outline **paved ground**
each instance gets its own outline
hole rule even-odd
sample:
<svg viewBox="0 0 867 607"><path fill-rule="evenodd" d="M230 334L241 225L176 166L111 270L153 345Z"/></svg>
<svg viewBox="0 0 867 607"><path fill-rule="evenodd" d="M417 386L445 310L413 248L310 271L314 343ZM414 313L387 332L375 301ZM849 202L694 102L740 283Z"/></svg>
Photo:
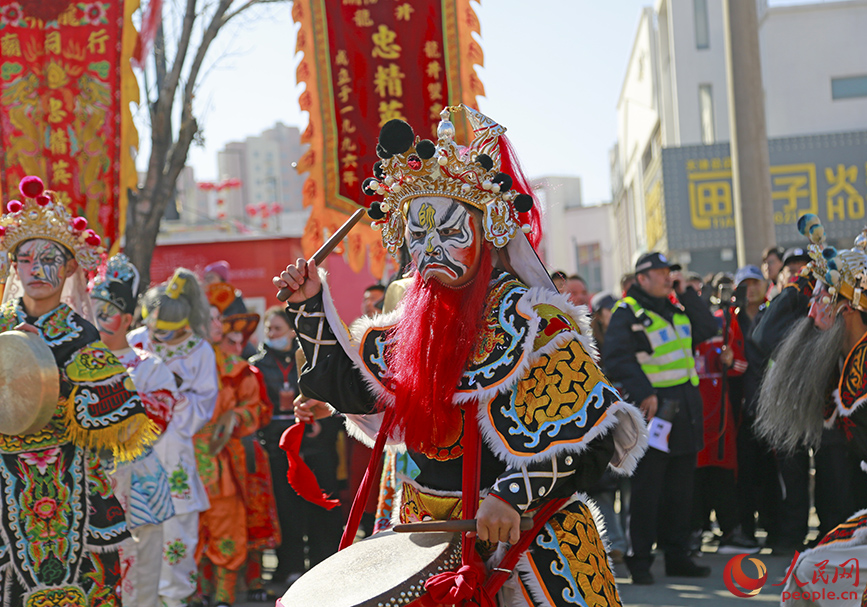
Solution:
<svg viewBox="0 0 867 607"><path fill-rule="evenodd" d="M722 607L747 607L751 604L770 605L779 605L781 585L774 588L773 584L781 582L791 562L792 556L771 556L768 550L756 555L762 560L769 572L768 582L758 595L749 599L736 597L727 590L723 581L723 570L727 562L734 555L719 555L714 552L704 552L699 560L702 564L709 565L713 570L711 576L703 579L673 578L664 576L664 565L661 557L657 558L652 570L657 583L650 586L633 586L629 581L629 575L624 565L616 565L616 576L622 600L625 607L688 607L696 605L710 605ZM238 602L235 607L271 607L272 603L254 603ZM747 569L747 573L753 573L751 569ZM339 582L339 575L334 581Z"/></svg>

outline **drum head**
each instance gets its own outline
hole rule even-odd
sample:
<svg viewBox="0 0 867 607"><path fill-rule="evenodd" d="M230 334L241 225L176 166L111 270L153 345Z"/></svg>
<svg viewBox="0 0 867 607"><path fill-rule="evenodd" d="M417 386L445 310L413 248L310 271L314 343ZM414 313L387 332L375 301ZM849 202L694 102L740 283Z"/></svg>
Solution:
<svg viewBox="0 0 867 607"><path fill-rule="evenodd" d="M385 531L358 542L323 561L298 579L287 591L281 600L283 607L360 607L402 603L406 604L424 593L424 582L431 576L460 565L460 534L439 532L425 533L398 533Z"/></svg>
<svg viewBox="0 0 867 607"><path fill-rule="evenodd" d="M39 336L31 333L16 331L0 332L0 433L8 435L19 435L36 433L47 425L53 415L59 401L59 375L55 360L50 349Z"/></svg>

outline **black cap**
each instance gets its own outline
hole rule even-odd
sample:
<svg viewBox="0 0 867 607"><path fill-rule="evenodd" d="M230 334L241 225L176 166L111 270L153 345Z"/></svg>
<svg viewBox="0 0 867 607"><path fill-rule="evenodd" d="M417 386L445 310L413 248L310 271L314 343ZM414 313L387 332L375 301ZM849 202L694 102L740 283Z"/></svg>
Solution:
<svg viewBox="0 0 867 607"><path fill-rule="evenodd" d="M805 249L798 247L794 247L786 250L782 259L784 266L792 262L801 261L808 262L810 261L810 257L808 253Z"/></svg>
<svg viewBox="0 0 867 607"><path fill-rule="evenodd" d="M677 264L670 264L667 258L662 253L656 252L650 252L643 255L636 261L635 268L635 274L645 272L652 269L667 268L673 271L681 270L681 265Z"/></svg>

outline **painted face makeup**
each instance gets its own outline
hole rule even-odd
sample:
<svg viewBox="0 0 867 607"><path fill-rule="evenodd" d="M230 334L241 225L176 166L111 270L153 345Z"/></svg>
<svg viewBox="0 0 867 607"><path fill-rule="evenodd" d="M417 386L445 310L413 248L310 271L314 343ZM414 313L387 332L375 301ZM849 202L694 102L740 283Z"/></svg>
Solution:
<svg viewBox="0 0 867 607"><path fill-rule="evenodd" d="M117 334L121 329L123 313L118 307L102 299L93 299L91 300L94 311L97 327L100 333L111 336Z"/></svg>
<svg viewBox="0 0 867 607"><path fill-rule="evenodd" d="M461 286L470 280L478 269L481 250L478 222L465 206L451 199L442 197L421 197L412 200L409 204L406 235L409 251L425 283L434 278L448 286Z"/></svg>
<svg viewBox="0 0 867 607"><path fill-rule="evenodd" d="M26 294L30 296L43 296L50 295L61 289L66 278L66 263L68 259L62 246L52 241L44 239L34 239L21 244L16 253L17 270Z"/></svg>

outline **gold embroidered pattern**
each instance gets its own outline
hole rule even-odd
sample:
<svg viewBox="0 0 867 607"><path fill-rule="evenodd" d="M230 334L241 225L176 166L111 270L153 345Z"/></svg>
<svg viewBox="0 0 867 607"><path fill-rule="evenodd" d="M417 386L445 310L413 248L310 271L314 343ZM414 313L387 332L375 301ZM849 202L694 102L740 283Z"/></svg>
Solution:
<svg viewBox="0 0 867 607"><path fill-rule="evenodd" d="M573 506L556 514L550 521L562 553L587 605L591 607L598 606L620 605L614 577L609 567L604 546L594 522L592 514L586 504L581 503L577 509Z"/></svg>
<svg viewBox="0 0 867 607"><path fill-rule="evenodd" d="M534 311L540 318L540 323L539 330L534 342L534 351L538 351L549 343L558 335L564 332L574 332L580 334L581 332L579 327L573 318L555 306L548 304L538 304L533 307Z"/></svg>
<svg viewBox="0 0 867 607"><path fill-rule="evenodd" d="M604 377L582 346L579 341L571 341L564 348L542 356L530 366L525 376L516 387L515 411L525 425L537 427L547 422L567 419L574 416L585 406L588 395L600 381L605 381Z"/></svg>
<svg viewBox="0 0 867 607"><path fill-rule="evenodd" d="M87 604L87 600L81 589L75 587L67 586L67 587L39 590L33 593L28 599L26 603L26 607L76 607Z"/></svg>

